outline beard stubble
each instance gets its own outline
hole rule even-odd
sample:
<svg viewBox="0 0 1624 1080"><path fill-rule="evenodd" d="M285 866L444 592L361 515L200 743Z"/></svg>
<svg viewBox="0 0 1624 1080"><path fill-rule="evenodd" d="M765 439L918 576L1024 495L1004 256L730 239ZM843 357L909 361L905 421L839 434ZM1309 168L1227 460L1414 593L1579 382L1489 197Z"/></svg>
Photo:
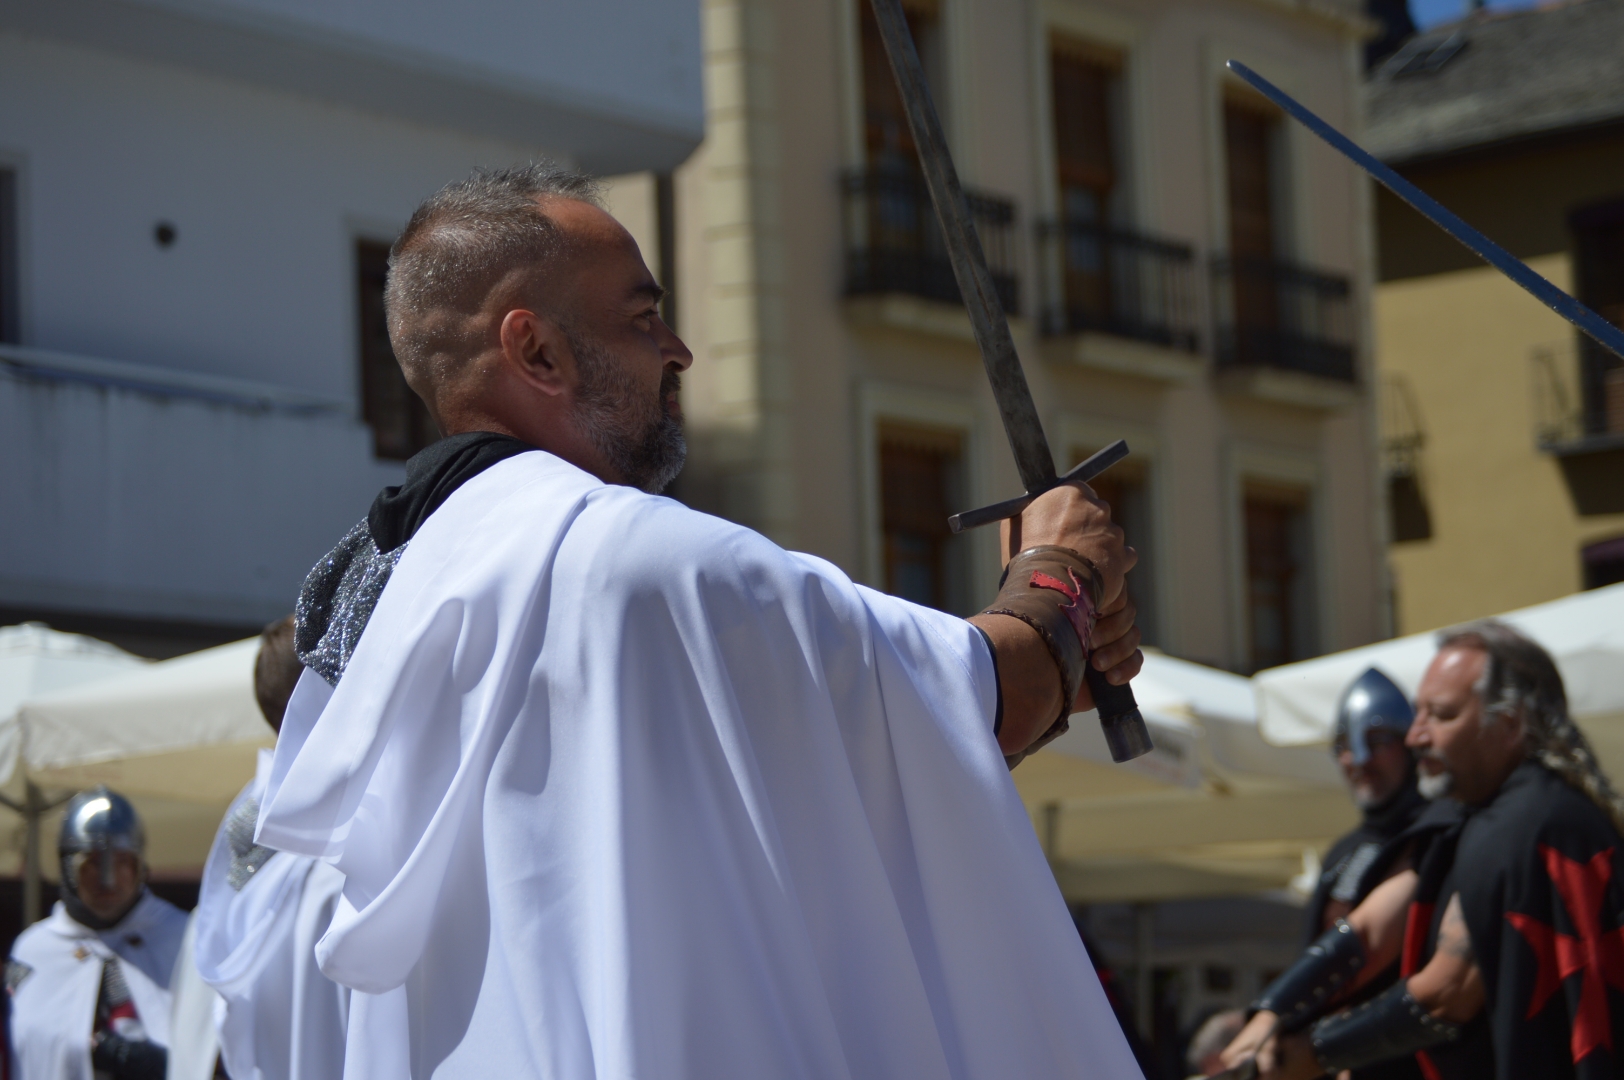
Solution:
<svg viewBox="0 0 1624 1080"><path fill-rule="evenodd" d="M680 375L670 367L664 370L657 395L650 397L640 394L624 367L610 352L584 334L566 330L566 336L579 366L580 378L576 399L589 440L629 485L654 495L663 491L679 474L686 459L687 447L681 418L666 411L666 399L680 389Z"/></svg>

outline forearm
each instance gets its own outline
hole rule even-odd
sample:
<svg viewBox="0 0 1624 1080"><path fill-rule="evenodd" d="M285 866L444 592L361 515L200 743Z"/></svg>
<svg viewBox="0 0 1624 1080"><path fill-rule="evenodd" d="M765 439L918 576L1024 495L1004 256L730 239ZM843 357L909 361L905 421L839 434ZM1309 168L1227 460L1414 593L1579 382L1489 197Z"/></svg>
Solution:
<svg viewBox="0 0 1624 1080"><path fill-rule="evenodd" d="M1451 896L1440 924L1434 955L1421 970L1407 980L1407 988L1418 1004L1429 1016L1456 1024L1463 1024L1474 1018L1486 1004L1486 991L1462 912L1459 894Z"/></svg>
<svg viewBox="0 0 1624 1080"><path fill-rule="evenodd" d="M1354 981L1353 988L1357 988L1387 969L1400 958L1410 900L1414 894L1418 877L1413 869L1405 868L1394 874L1377 886L1348 916L1347 921L1359 936L1366 952L1366 964Z"/></svg>
<svg viewBox="0 0 1624 1080"><path fill-rule="evenodd" d="M998 731L999 747L1006 756L1017 756L1044 734L1060 712L1062 689L1058 669L1047 647L1033 628L1010 616L982 614L968 620L984 633L991 644L1002 702L1002 718Z"/></svg>

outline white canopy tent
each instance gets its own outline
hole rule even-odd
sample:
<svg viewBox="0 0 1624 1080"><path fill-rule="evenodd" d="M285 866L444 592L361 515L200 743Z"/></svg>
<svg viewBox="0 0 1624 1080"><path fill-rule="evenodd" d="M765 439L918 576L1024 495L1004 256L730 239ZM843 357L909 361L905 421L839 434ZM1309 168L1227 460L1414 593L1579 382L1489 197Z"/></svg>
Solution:
<svg viewBox="0 0 1624 1080"><path fill-rule="evenodd" d="M1112 764L1094 713L1074 715L1070 732L1022 764L1013 774L1065 894L1072 901L1150 901L1192 897L1252 894L1282 887L1317 866L1317 853L1356 822L1357 816L1333 763L1322 749L1272 747L1259 735L1251 681L1243 677L1151 652L1133 687L1157 747L1148 756L1122 765Z"/></svg>
<svg viewBox="0 0 1624 1080"><path fill-rule="evenodd" d="M145 665L147 661L105 642L82 635L58 632L39 622L0 627L0 771L9 776L22 742L22 730L15 720L20 703L33 696L92 684ZM38 787L19 777L15 782L0 784L0 805L15 813L6 852L0 853L0 862L9 854L13 874L21 864L25 874L24 922L32 922L38 913L41 818L68 796L48 798Z"/></svg>
<svg viewBox="0 0 1624 1080"><path fill-rule="evenodd" d="M1613 585L1505 614L1499 618L1537 641L1552 654L1563 677L1573 717L1592 742L1608 774L1624 778L1624 585ZM1255 677L1262 733L1269 741L1283 747L1328 743L1338 698L1349 683L1369 667L1379 668L1412 697L1436 649L1436 635L1425 632L1264 671Z"/></svg>
<svg viewBox="0 0 1624 1080"><path fill-rule="evenodd" d="M97 678L31 695L0 715L0 789L25 819L35 842L24 847L25 916L38 916L41 871L38 833L52 823L48 810L74 791L103 783L130 797L146 822L149 838L148 861L155 871L195 871L203 862L220 819L231 798L253 774L256 751L275 741L253 698L253 665L259 640L251 639L156 663L139 661Z"/></svg>

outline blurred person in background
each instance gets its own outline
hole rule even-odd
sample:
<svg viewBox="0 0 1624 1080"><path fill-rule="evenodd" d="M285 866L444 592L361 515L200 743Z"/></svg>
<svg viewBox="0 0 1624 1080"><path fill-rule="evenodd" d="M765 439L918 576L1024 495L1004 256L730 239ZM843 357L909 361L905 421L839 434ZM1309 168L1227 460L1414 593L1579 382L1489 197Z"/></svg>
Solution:
<svg viewBox="0 0 1624 1080"><path fill-rule="evenodd" d="M1199 1025L1191 1039L1186 1055L1186 1065L1193 1077L1206 1077L1219 1072L1223 1069L1222 1055L1224 1050L1241 1031L1247 1022L1246 1013L1240 1009L1224 1009L1214 1013Z"/></svg>
<svg viewBox="0 0 1624 1080"><path fill-rule="evenodd" d="M12 1076L18 1080L163 1080L166 1066L171 979L186 923L186 914L146 889L145 838L141 821L129 801L103 786L75 796L66 806L59 839L60 897L49 917L23 931L15 941L5 974L11 1001Z"/></svg>
<svg viewBox="0 0 1624 1080"><path fill-rule="evenodd" d="M1502 622L1486 620L1445 633L1419 688L1407 744L1417 755L1422 794L1439 802L1411 829L1410 867L1390 877L1265 994L1271 1000L1224 1055L1231 1065L1255 1052L1263 1080L1299 1080L1413 1056L1426 1076L1440 1080L1616 1077L1624 1073L1624 1017L1616 991L1624 988L1624 899L1617 870L1624 839L1624 804L1568 713L1563 681L1547 652ZM1397 958L1401 981L1355 1008L1344 1008L1348 991Z"/></svg>
<svg viewBox="0 0 1624 1080"><path fill-rule="evenodd" d="M1397 685L1378 669L1370 668L1349 686L1340 700L1330 750L1349 788L1351 798L1361 813L1361 824L1331 845L1322 862L1323 870L1305 911L1305 945L1309 945L1355 908L1378 882L1365 880L1367 873L1385 846L1406 831L1428 803L1418 790L1415 758L1404 743L1414 715L1411 704Z"/></svg>
<svg viewBox="0 0 1624 1080"><path fill-rule="evenodd" d="M255 845L255 827L273 751L261 750L257 774L236 799L223 820L205 868L195 922L193 950L195 969L223 1002L216 1012L220 1064L233 1080L336 1080L343 1075L350 991L326 978L317 967L315 945L329 926L345 877L326 862ZM294 619L290 616L264 629L254 671L255 695L267 722L279 733L287 704L303 668L294 652ZM201 1070L172 1080L194 1080L209 1073Z"/></svg>

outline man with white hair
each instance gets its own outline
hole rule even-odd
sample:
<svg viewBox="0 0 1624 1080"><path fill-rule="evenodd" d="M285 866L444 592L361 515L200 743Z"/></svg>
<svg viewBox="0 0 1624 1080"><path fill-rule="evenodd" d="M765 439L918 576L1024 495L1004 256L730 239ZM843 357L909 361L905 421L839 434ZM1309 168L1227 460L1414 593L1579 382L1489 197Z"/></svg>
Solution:
<svg viewBox="0 0 1624 1080"><path fill-rule="evenodd" d="M659 317L660 292L629 234L599 207L589 179L536 166L474 175L425 201L394 246L386 292L391 340L408 379L448 437L422 453L309 578L298 605L297 647L308 670L290 702L259 818L259 843L331 861L346 876L341 901L317 952L323 972L352 989L345 1077L631 1077L664 1080L734 1077L1083 1078L1139 1076L1007 773L1090 704L1086 665L1122 684L1142 662L1122 580L1135 556L1087 487L1064 486L1037 499L1012 532L1005 578L990 609L968 621L857 586L838 568L656 495L679 471L685 450L677 388L694 357Z"/></svg>
<svg viewBox="0 0 1624 1080"><path fill-rule="evenodd" d="M1457 813L1422 816L1405 851L1413 866L1391 876L1269 989L1267 1003L1225 1055L1231 1064L1256 1051L1264 1080L1307 1078L1414 1054L1425 1076L1442 1080L1617 1077L1624 1072L1624 896L1617 871L1624 842L1624 805L1569 716L1562 681L1551 658L1536 643L1491 619L1446 632L1420 686L1407 743L1417 756L1422 794L1456 802ZM1336 1004L1396 957L1402 980L1367 1002L1336 1013Z"/></svg>

